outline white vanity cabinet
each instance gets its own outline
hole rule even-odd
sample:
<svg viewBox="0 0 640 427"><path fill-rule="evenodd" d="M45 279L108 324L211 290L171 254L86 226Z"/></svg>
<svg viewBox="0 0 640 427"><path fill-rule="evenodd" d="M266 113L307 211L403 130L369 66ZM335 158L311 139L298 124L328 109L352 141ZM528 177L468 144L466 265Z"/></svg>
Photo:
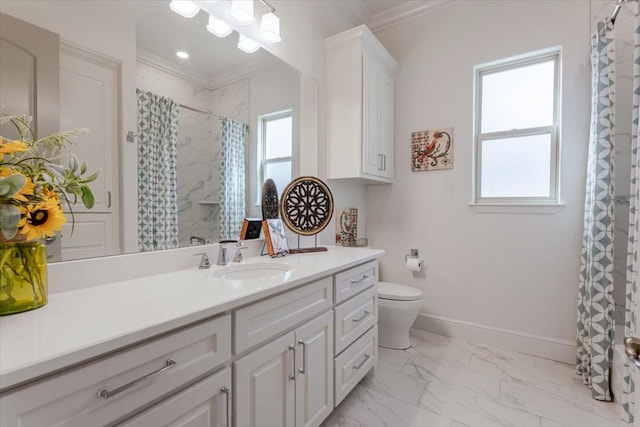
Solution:
<svg viewBox="0 0 640 427"><path fill-rule="evenodd" d="M324 270L279 292L249 299L208 317L155 336L144 337L141 342L113 348L88 360L78 359L70 368L3 389L0 393L0 423L2 427L86 426L169 427L318 427L377 362L377 288L378 262L373 260L352 263L345 269L335 268L330 272Z"/></svg>
<svg viewBox="0 0 640 427"><path fill-rule="evenodd" d="M97 360L68 372L18 390L0 398L0 426L7 427L75 426L79 427L108 425L124 419L130 414L134 414L154 402L177 391L231 359L231 317L227 314L166 335L151 341Z"/></svg>
<svg viewBox="0 0 640 427"><path fill-rule="evenodd" d="M394 176L393 166L394 114L394 81L398 64L366 26L362 25L353 29L325 39L327 62L327 128L328 142L327 179L351 179L366 183L392 183Z"/></svg>
<svg viewBox="0 0 640 427"><path fill-rule="evenodd" d="M333 409L333 317L330 310L333 304L333 289L331 276L239 309L234 312L234 346L236 355L262 343L267 343L234 361L234 402L236 426L267 427L276 426L307 427L318 426ZM272 339L289 330L286 334L276 339Z"/></svg>

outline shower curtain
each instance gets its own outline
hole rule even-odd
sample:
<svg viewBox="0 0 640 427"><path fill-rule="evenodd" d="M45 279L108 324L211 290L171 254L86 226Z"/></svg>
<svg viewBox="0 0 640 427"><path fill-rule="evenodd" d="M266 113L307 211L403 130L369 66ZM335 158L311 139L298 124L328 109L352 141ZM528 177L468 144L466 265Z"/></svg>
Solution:
<svg viewBox="0 0 640 427"><path fill-rule="evenodd" d="M138 245L140 251L174 248L178 246L178 215L177 192L177 139L179 104L170 99L137 89L138 113L137 135L138 139Z"/></svg>
<svg viewBox="0 0 640 427"><path fill-rule="evenodd" d="M614 148L614 57L613 24L608 18L606 22L598 22L596 33L592 36L591 53L592 75L592 101L591 124L588 157L582 254L580 267L577 326L577 371L583 378L584 383L591 388L593 398L606 401L612 400L610 385L611 362L613 354L614 320L613 282L614 242L614 191L613 182Z"/></svg>
<svg viewBox="0 0 640 427"><path fill-rule="evenodd" d="M637 297L638 279L637 273L639 268L638 261L638 245L640 241L640 215L638 211L640 196L639 137L640 93L640 14L637 8L635 20L633 77L633 106L631 168L631 176L629 219L629 230L626 281L626 299L625 336L637 336L636 306L635 301ZM630 424L634 424L634 403L633 398L635 387L631 373L631 367L627 358L625 360L622 403L623 407L623 420Z"/></svg>
<svg viewBox="0 0 640 427"><path fill-rule="evenodd" d="M221 180L220 178L221 192L220 225L220 239L238 239L245 214L245 141L248 128L246 124L230 119L224 119L222 123L222 143L220 160Z"/></svg>

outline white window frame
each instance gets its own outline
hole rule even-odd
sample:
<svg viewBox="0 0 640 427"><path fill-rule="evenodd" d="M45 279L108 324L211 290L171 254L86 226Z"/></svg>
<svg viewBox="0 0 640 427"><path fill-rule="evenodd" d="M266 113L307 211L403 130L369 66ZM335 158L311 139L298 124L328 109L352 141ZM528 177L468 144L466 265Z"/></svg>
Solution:
<svg viewBox="0 0 640 427"><path fill-rule="evenodd" d="M539 207L542 213L555 213L554 207L561 206L559 194L560 158L560 89L561 52L559 48L537 52L488 64L480 65L475 67L474 146L474 201L470 206L483 207L489 207L486 211L507 211L512 208L523 207ZM550 126L516 129L504 131L481 133L482 117L482 78L486 75L550 61L554 62L555 76L554 74L553 122ZM482 157L482 147L484 141L508 138L539 135L550 134L550 185L548 197L481 197ZM543 212L546 207L548 212Z"/></svg>
<svg viewBox="0 0 640 427"><path fill-rule="evenodd" d="M266 122L282 119L288 117L292 117L292 128L293 126L293 110L289 109L281 111L258 116L258 133L259 137L258 146L259 155L258 160L258 180L256 188L261 189L265 179L266 164L282 163L289 161L291 164L291 173L293 177L293 165L292 156L266 159ZM257 199L257 206L261 206L261 192L258 190ZM293 155L293 128L292 130L292 153ZM284 189L278 188L278 192L281 193Z"/></svg>

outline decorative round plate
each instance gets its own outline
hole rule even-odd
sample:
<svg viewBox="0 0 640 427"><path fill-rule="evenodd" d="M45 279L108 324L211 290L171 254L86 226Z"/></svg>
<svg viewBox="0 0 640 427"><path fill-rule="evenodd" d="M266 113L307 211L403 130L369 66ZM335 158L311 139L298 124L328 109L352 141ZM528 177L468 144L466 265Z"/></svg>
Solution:
<svg viewBox="0 0 640 427"><path fill-rule="evenodd" d="M306 236L315 235L324 229L329 223L332 217L334 208L332 195L328 187L320 179L310 176L303 176L296 179L289 183L282 194L281 205L281 211L283 216L283 220L290 229L298 234Z"/></svg>
<svg viewBox="0 0 640 427"><path fill-rule="evenodd" d="M277 187L272 179L267 179L264 183L262 189L262 213L263 219L275 219L279 218L279 203Z"/></svg>

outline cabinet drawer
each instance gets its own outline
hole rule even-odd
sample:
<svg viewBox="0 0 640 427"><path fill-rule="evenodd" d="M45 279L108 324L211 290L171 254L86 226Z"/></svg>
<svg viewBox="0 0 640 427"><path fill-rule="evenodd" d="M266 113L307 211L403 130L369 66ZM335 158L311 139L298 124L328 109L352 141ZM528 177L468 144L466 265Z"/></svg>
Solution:
<svg viewBox="0 0 640 427"><path fill-rule="evenodd" d="M235 336L235 354L238 354L284 331L325 310L329 309L332 305L332 295L331 278L327 277L318 281L270 298L238 310L234 312Z"/></svg>
<svg viewBox="0 0 640 427"><path fill-rule="evenodd" d="M49 425L64 426L91 426L104 425L116 421L206 373L231 358L231 315L225 315L167 335L96 361L53 378L9 394L0 398L0 425L7 427L19 426L24 427Z"/></svg>
<svg viewBox="0 0 640 427"><path fill-rule="evenodd" d="M342 353L334 359L335 387L335 407L339 404L377 362L378 352L378 331L377 326L374 326L364 335L355 342Z"/></svg>
<svg viewBox="0 0 640 427"><path fill-rule="evenodd" d="M362 293L347 301L346 301L334 308L335 342L335 354L338 354L346 348L373 325L377 324L378 313L377 294L377 286L373 286Z"/></svg>
<svg viewBox="0 0 640 427"><path fill-rule="evenodd" d="M143 427L152 426L156 427L169 426L175 427L180 426L198 426L231 427L230 412L231 376L231 368L227 368L214 374L157 404L146 411L117 426L122 427Z"/></svg>
<svg viewBox="0 0 640 427"><path fill-rule="evenodd" d="M378 262L375 260L342 272L338 273L334 276L335 302L337 304L353 296L376 283L378 276Z"/></svg>

